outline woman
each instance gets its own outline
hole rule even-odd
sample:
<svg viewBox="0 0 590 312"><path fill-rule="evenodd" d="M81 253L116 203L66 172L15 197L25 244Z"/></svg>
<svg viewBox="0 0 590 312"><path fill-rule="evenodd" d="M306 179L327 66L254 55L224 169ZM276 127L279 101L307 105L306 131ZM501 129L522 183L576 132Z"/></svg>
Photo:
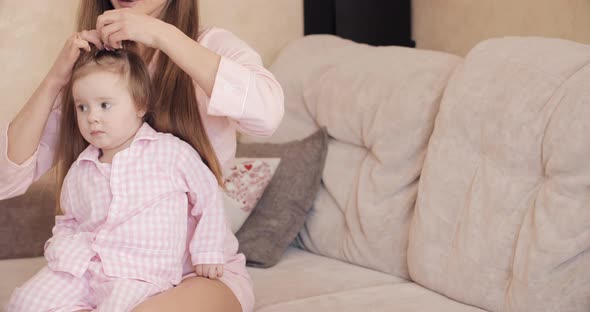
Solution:
<svg viewBox="0 0 590 312"><path fill-rule="evenodd" d="M235 155L237 130L250 135L270 135L278 126L283 114L283 95L280 86L269 72L263 68L260 57L244 43L229 32L217 28L201 29L198 25L197 0L83 0L79 10L78 32L70 37L48 74L25 105L0 136L0 147L6 148L0 155L0 199L24 194L29 185L55 164L54 154L59 132L58 126L61 112L60 91L69 80L72 68L82 48L89 51L91 43L99 48L114 49L121 48L123 41L128 40L137 43L139 53L149 66L156 89L157 114L155 124L158 131L170 132L186 140L195 139L182 136L193 125L196 108L200 111L210 140L223 170L231 163ZM136 308L135 311L252 311L254 299L252 285L242 262L226 269L226 273L235 270L236 278L223 281L191 276L188 268L186 277L180 285L148 300Z"/></svg>

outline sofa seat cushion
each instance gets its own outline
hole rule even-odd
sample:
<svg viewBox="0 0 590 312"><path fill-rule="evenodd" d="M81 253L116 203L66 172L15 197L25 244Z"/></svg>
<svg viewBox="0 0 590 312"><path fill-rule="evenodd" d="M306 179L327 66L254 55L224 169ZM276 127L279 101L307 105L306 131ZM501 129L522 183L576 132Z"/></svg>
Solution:
<svg viewBox="0 0 590 312"><path fill-rule="evenodd" d="M286 251L281 260L276 266L266 269L248 268L253 280L256 297L256 310L264 311L268 310L277 312L272 307L281 306L286 303L303 301L318 297L381 286L408 283L406 280L390 275L337 260L317 255L292 247ZM317 311L333 311L331 310L321 310ZM370 300L370 295L365 301ZM309 311L304 309L302 311Z"/></svg>
<svg viewBox="0 0 590 312"><path fill-rule="evenodd" d="M255 284L256 302L256 311L263 312L280 311L284 312L295 311L394 311L427 311L479 312L484 311L451 300L412 283L397 277L307 252L294 248L289 248L279 263L270 269L248 268ZM5 306L14 288L21 285L46 264L44 257L35 258L0 260L0 275L2 279L0 286L0 307Z"/></svg>
<svg viewBox="0 0 590 312"><path fill-rule="evenodd" d="M281 260L275 267L267 269L248 268L255 284L256 304L257 310L262 308L295 300L304 300L313 297L385 285L404 283L409 283L400 278L336 260L312 254L296 248L291 247L286 252ZM0 275L2 279L0 286L0 307L6 305L14 288L21 285L30 278L47 263L43 257L33 258L13 259L0 261Z"/></svg>
<svg viewBox="0 0 590 312"><path fill-rule="evenodd" d="M345 312L372 311L393 311L416 312L484 312L484 310L460 303L428 290L414 283L396 283L369 287L339 291L318 296L304 298L287 302L279 303L258 309L257 312L297 312L301 311L312 312L334 311Z"/></svg>

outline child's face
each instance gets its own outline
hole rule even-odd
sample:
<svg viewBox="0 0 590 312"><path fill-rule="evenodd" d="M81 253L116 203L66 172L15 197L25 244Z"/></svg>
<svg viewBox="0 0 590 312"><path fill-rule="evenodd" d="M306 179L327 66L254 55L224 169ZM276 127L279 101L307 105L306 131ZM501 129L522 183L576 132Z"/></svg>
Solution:
<svg viewBox="0 0 590 312"><path fill-rule="evenodd" d="M115 153L129 146L136 132L143 123L142 118L146 113L138 109L128 89L127 82L120 74L102 70L94 70L86 75L76 80L73 85L73 95L79 128L82 135L89 143L103 150L103 153Z"/></svg>

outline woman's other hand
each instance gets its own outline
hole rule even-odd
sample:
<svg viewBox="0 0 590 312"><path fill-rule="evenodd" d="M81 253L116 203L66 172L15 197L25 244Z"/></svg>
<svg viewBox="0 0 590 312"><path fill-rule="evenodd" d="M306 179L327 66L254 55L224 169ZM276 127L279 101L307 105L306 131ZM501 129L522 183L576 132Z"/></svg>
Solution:
<svg viewBox="0 0 590 312"><path fill-rule="evenodd" d="M48 74L48 78L62 87L70 80L73 67L79 56L82 49L86 51L90 51L90 44L95 45L98 49L102 49L103 46L97 31L95 30L77 32L71 35L66 41L61 51Z"/></svg>

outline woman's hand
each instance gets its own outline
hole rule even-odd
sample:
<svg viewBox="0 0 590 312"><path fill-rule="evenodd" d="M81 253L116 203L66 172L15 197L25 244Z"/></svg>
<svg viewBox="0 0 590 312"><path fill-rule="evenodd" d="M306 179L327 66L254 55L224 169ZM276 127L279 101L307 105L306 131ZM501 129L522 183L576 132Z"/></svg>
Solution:
<svg viewBox="0 0 590 312"><path fill-rule="evenodd" d="M223 265L219 264L200 264L195 266L195 271L197 276L202 277L206 277L211 279L215 279L219 278L223 276Z"/></svg>
<svg viewBox="0 0 590 312"><path fill-rule="evenodd" d="M91 43L99 49L103 47L99 36L97 30L87 31L77 32L73 34L67 39L65 44L49 72L47 76L50 80L56 83L62 88L70 79L73 67L79 56L82 49L86 51L90 51L90 45Z"/></svg>
<svg viewBox="0 0 590 312"><path fill-rule="evenodd" d="M165 35L168 24L156 18L136 11L131 9L117 9L107 11L98 17L96 27L102 41L107 49L112 48L117 49L122 48L122 41L127 40L133 41L155 49L159 49L160 38Z"/></svg>

